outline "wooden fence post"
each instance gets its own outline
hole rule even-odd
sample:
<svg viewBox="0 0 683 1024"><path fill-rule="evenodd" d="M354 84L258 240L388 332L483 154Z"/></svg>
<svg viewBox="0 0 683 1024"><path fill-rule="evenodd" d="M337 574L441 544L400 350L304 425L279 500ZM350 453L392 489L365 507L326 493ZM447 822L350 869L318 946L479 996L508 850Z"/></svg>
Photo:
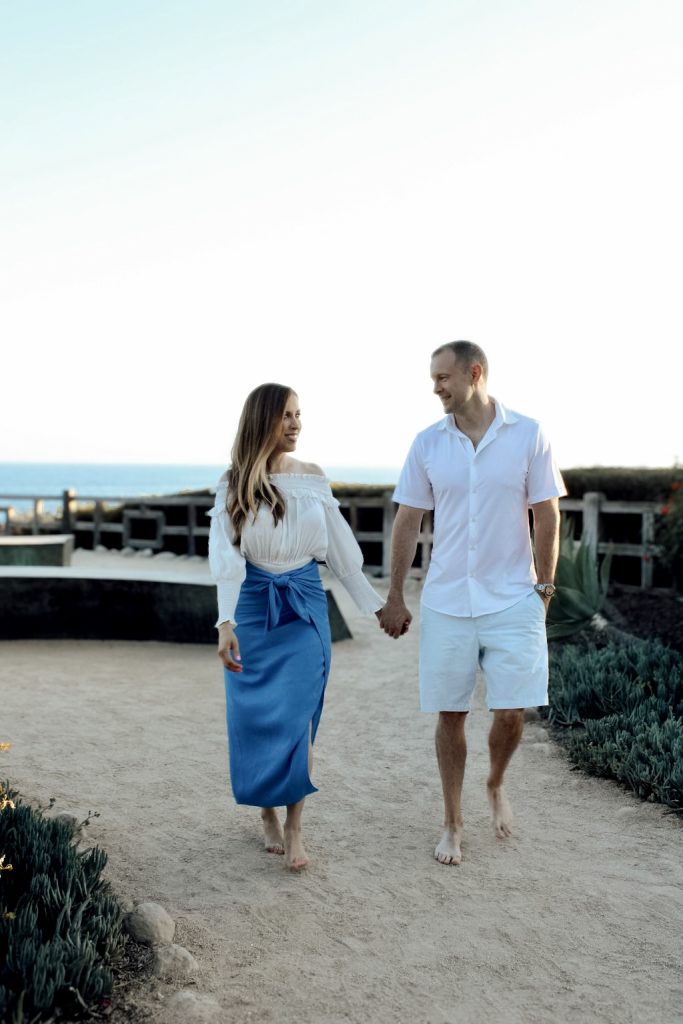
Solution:
<svg viewBox="0 0 683 1024"><path fill-rule="evenodd" d="M39 535L40 531L40 521L43 514L44 506L43 500L39 498L35 498L34 503L32 523L32 527L31 529L32 535Z"/></svg>
<svg viewBox="0 0 683 1024"><path fill-rule="evenodd" d="M384 496L383 519L382 554L382 576L386 577L390 576L391 566L391 538L395 514L395 507L392 497L392 491L385 491Z"/></svg>
<svg viewBox="0 0 683 1024"><path fill-rule="evenodd" d="M586 542L595 560L597 556L599 534L600 507L605 494L598 492L585 492L583 496L582 508L583 516L582 539Z"/></svg>
<svg viewBox="0 0 683 1024"><path fill-rule="evenodd" d="M641 543L643 548L643 552L641 558L641 589L650 589L653 585L653 568L652 547L654 543L655 531L655 518L654 511L647 511L642 513L642 524Z"/></svg>
<svg viewBox="0 0 683 1024"><path fill-rule="evenodd" d="M195 531L197 523L196 516L196 506L192 502L188 504L187 513L188 545L188 556L195 556L196 552L196 548Z"/></svg>
<svg viewBox="0 0 683 1024"><path fill-rule="evenodd" d="M96 501L94 506L93 521L93 542L92 549L95 550L100 543L101 537L101 529L103 506L103 501Z"/></svg>
<svg viewBox="0 0 683 1024"><path fill-rule="evenodd" d="M67 489L63 491L62 526L62 532L66 534L74 532L74 508L76 491L73 489Z"/></svg>

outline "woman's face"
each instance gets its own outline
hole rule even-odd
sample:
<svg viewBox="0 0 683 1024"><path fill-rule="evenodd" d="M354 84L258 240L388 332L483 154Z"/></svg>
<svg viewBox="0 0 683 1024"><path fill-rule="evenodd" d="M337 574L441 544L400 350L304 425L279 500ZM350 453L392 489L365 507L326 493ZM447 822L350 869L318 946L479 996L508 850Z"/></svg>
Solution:
<svg viewBox="0 0 683 1024"><path fill-rule="evenodd" d="M292 392L287 401L279 427L273 452L276 455L293 452L296 448L299 433L301 429L301 417L298 396Z"/></svg>

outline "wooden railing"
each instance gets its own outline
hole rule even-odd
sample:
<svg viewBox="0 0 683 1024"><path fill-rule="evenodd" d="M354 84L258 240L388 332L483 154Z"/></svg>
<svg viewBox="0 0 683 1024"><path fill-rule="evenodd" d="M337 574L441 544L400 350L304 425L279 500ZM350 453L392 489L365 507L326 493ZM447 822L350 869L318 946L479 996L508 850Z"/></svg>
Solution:
<svg viewBox="0 0 683 1024"><path fill-rule="evenodd" d="M0 512L5 514L4 530L9 533L28 527L33 534L55 531L92 536L91 546L95 548L111 534L120 538L120 546L136 549L148 548L156 552L165 550L167 538L186 538L187 555L197 554L197 538L208 538L209 526L204 514L215 503L212 495L192 495L140 497L119 497L77 496L74 490L66 490L59 495L0 495ZM581 499L563 498L560 502L561 509L574 515L581 513L582 525L578 533L585 536L596 555L611 549L614 555L640 559L640 586L647 589L653 587L653 569L659 550L654 542L656 518L661 505L653 502L612 501L597 492L587 492ZM357 494L349 493L348 486L335 491L341 507L359 543L380 545L381 557L366 558L366 565L386 577L390 571L390 540L396 507L392 500L393 488L365 488ZM615 514L640 517L640 541L636 543L611 543L608 517ZM433 536L431 513L425 513L418 541L418 551L412 571L413 576L422 577L428 566ZM360 528L359 522L369 510L381 510L381 526L377 529ZM21 526L10 501L32 502L33 512ZM174 525L167 523L166 510L183 507L186 511L184 524ZM62 512L56 517L47 517L44 510L46 502L59 503ZM153 536L140 536L135 530L142 524L154 524ZM108 513L118 506L121 521L110 519Z"/></svg>

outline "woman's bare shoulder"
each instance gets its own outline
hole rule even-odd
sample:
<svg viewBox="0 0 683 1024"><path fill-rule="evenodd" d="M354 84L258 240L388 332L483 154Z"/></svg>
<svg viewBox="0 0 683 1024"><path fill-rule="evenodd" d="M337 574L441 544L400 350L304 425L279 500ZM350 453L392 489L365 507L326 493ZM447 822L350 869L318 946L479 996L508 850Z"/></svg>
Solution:
<svg viewBox="0 0 683 1024"><path fill-rule="evenodd" d="M311 475L325 477L324 470L317 464L310 462L305 462L290 457L280 471L286 474L307 475Z"/></svg>

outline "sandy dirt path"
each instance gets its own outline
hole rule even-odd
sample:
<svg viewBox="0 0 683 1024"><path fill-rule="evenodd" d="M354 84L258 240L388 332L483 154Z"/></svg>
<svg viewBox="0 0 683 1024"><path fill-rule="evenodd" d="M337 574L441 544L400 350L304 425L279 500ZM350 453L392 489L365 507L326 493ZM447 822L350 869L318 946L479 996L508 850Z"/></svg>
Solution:
<svg viewBox="0 0 683 1024"><path fill-rule="evenodd" d="M508 790L517 816L512 840L495 840L484 796L489 718L480 693L469 723L470 754L465 786L466 833L461 867L442 867L431 857L442 815L433 752L434 717L418 713L416 680L417 630L398 642L382 636L373 621L358 618L342 591L337 595L355 639L334 645L333 669L317 746L314 780L321 790L306 803L305 824L311 867L299 877L286 874L281 858L262 852L258 812L233 806L227 789L223 683L214 650L200 646L91 642L7 642L0 644L0 737L13 743L0 768L28 798L58 801L55 810L99 811L88 837L109 851L108 876L124 901L155 899L179 921L176 941L188 947L202 965L196 987L219 1000L227 1022L394 1024L600 1022L607 1024L670 1024L683 1018L680 966L683 877L681 822L655 805L641 803L611 784L574 773L539 723L527 723L523 742L509 771ZM168 987L151 981L139 997L153 1021L163 1022ZM412 585L411 604L416 610L419 590Z"/></svg>

